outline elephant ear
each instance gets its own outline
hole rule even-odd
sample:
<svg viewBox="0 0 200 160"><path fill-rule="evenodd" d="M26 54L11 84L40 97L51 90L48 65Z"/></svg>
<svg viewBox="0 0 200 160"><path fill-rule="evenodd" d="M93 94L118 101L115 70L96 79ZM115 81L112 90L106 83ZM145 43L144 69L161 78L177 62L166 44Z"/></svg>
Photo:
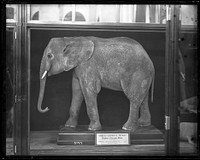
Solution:
<svg viewBox="0 0 200 160"><path fill-rule="evenodd" d="M69 41L68 37L67 40L66 45L63 50L63 54L65 65L65 69L66 71L69 70L90 59L93 54L94 48L94 43L90 40L80 37L82 38L74 38Z"/></svg>

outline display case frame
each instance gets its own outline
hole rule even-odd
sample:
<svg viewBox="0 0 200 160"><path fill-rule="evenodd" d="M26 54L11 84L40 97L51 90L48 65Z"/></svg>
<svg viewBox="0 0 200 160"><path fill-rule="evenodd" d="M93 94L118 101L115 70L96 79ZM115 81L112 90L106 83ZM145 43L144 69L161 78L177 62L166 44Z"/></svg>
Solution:
<svg viewBox="0 0 200 160"><path fill-rule="evenodd" d="M15 118L16 116L14 114L15 103L14 101L16 93L16 73L15 75L16 67L16 63L12 63L16 61L17 45L15 40L17 27L16 28L15 24L10 24L6 26L6 29L5 34L8 39L5 40L5 47L6 53L8 49L8 52L6 56L5 54L3 57L4 61L5 60L6 65L6 77L5 79L9 81L5 82L6 86L5 85L6 93L5 97L6 101L6 104L5 102L7 108L6 109L5 115L3 115L3 119L5 118L6 120L4 121L6 125L5 127L4 125L6 132L5 136L6 142L6 146L14 146L14 137L12 137L16 134L13 132L17 130L14 127ZM10 150L6 150L6 153L12 153L13 149L13 148L8 149ZM12 44L11 48L6 48L11 44ZM7 37L8 32L10 35ZM11 34L9 33L10 31L11 33ZM6 59L9 58L9 60ZM4 58L4 57L5 55L5 59ZM7 143L8 141L8 145Z"/></svg>
<svg viewBox="0 0 200 160"><path fill-rule="evenodd" d="M30 155L30 140L29 142L30 134L30 86L29 82L30 78L30 30L42 28L43 29L61 29L65 28L70 29L100 29L104 30L115 29L118 31L123 30L141 30L146 31L144 29L161 31L166 30L166 52L165 63L166 67L165 90L165 121L166 125L165 136L165 155L178 155L180 150L179 145L179 128L178 124L179 120L179 114L177 108L174 106L177 106L179 102L179 90L177 72L177 56L178 36L178 32L180 28L179 17L179 5L170 5L171 11L170 17L166 25L136 24L130 24L127 26L126 24L118 25L113 26L108 24L88 25L77 25L53 24L38 24L28 23L26 15L27 11L27 4L20 4L18 10L19 10L18 21L16 24L17 28L17 39L16 44L17 48L16 59L16 81L15 122L15 126L14 147L15 155Z"/></svg>

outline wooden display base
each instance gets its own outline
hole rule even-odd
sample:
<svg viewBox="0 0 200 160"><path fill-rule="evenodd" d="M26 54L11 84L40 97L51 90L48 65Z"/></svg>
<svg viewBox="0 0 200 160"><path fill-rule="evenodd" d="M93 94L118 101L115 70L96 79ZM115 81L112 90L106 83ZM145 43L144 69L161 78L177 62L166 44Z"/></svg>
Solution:
<svg viewBox="0 0 200 160"><path fill-rule="evenodd" d="M145 127L139 127L135 132L131 132L125 131L121 129L120 130L115 128L108 127L104 127L101 131L95 131L97 132L92 131L88 131L87 128L89 126L78 126L77 128L73 128L61 127L61 128L58 134L57 140L57 144L62 145L95 145L95 133L129 133L130 135L130 144L140 144L144 145L151 144L164 144L164 137L163 133L152 125Z"/></svg>

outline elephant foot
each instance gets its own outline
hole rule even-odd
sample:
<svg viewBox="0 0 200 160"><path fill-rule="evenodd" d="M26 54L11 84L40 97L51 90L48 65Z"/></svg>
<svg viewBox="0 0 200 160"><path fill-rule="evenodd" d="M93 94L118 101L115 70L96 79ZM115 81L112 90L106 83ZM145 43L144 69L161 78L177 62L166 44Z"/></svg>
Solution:
<svg viewBox="0 0 200 160"><path fill-rule="evenodd" d="M77 121L76 120L68 119L66 123L65 122L65 127L76 128L77 124Z"/></svg>
<svg viewBox="0 0 200 160"><path fill-rule="evenodd" d="M140 118L138 121L138 126L145 127L151 125L151 120L145 120Z"/></svg>
<svg viewBox="0 0 200 160"><path fill-rule="evenodd" d="M130 131L133 132L139 127L137 125L133 123L134 124L125 123L123 127L121 128L124 130Z"/></svg>
<svg viewBox="0 0 200 160"><path fill-rule="evenodd" d="M90 124L88 130L95 131L103 129L102 128L100 122L92 122L94 123L90 122Z"/></svg>

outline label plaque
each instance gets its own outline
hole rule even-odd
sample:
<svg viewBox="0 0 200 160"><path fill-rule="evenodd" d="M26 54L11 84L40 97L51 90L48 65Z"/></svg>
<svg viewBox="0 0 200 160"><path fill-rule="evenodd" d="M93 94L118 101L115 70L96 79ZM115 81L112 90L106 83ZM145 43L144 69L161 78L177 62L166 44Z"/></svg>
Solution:
<svg viewBox="0 0 200 160"><path fill-rule="evenodd" d="M130 137L128 132L124 133L123 132L121 133L109 132L111 133L103 133L99 132L98 134L98 131L95 135L95 144L98 146L113 145L130 145Z"/></svg>

